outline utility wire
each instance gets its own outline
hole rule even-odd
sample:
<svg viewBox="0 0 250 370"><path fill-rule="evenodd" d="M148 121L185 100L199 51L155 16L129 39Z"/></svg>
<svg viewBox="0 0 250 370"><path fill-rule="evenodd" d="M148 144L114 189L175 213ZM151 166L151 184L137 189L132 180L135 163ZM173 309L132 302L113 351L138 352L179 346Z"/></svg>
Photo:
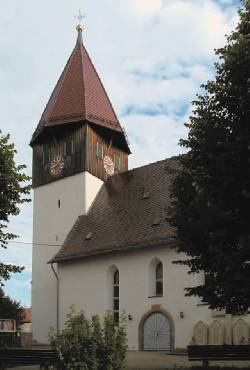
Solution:
<svg viewBox="0 0 250 370"><path fill-rule="evenodd" d="M10 244L15 244L30 245L36 245L47 246L60 247L63 245L61 244L55 244L39 243L26 242L22 241L10 241L9 243L8 241L6 246L8 246Z"/></svg>

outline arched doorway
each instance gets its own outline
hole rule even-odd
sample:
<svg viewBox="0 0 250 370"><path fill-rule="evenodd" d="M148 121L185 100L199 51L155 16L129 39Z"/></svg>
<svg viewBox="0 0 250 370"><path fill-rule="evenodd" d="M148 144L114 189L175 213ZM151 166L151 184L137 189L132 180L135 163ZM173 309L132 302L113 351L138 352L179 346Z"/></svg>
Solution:
<svg viewBox="0 0 250 370"><path fill-rule="evenodd" d="M139 346L140 350L149 351L171 351L173 347L174 338L173 321L171 317L163 310L159 309L160 310L152 310L145 314L142 319L139 328Z"/></svg>

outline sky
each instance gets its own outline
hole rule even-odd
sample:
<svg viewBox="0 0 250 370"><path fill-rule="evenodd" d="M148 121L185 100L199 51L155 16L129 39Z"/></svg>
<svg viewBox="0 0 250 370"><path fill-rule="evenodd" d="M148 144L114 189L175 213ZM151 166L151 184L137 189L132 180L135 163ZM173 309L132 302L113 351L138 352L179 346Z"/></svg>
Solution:
<svg viewBox="0 0 250 370"><path fill-rule="evenodd" d="M0 128L4 134L9 132L17 150L16 161L27 165L27 173L31 176L32 162L32 151L29 144L33 132L40 118L42 112L76 42L76 20L74 16L80 9L86 16L83 21L85 29L83 35L84 43L101 78L118 116L127 133L132 153L128 167L133 168L178 154L183 150L178 144L180 138L184 138L187 134L184 124L192 112L192 102L200 91L201 84L214 77L214 49L222 46L226 43L225 35L230 33L236 26L238 20L237 9L241 0L61 0L10 0L2 1L0 19ZM22 265L26 268L23 273L14 275L4 286L5 293L27 306L31 306L32 252L32 202L21 207L21 213L9 221L8 230L19 235L18 243L10 243L7 250L1 250L0 261Z"/></svg>

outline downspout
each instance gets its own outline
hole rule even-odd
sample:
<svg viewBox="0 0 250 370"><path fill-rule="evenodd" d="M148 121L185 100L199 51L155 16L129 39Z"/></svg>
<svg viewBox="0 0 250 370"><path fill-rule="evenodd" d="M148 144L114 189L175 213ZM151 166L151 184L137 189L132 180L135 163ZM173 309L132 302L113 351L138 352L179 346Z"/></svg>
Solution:
<svg viewBox="0 0 250 370"><path fill-rule="evenodd" d="M57 281L56 292L56 327L57 335L59 332L59 278L57 272L56 272L54 267L54 263L52 261L51 266L51 268L55 276Z"/></svg>

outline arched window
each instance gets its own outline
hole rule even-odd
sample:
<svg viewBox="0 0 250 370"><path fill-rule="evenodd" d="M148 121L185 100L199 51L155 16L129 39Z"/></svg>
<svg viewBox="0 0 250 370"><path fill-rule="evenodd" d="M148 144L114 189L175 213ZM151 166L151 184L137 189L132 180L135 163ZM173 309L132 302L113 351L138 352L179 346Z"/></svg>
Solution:
<svg viewBox="0 0 250 370"><path fill-rule="evenodd" d="M155 285L156 296L162 296L163 294L163 267L161 262L160 262L156 265L155 274L155 279L156 287Z"/></svg>
<svg viewBox="0 0 250 370"><path fill-rule="evenodd" d="M161 260L159 258L155 257L151 261L148 266L148 296L149 298L158 296L163 296L163 264Z"/></svg>
<svg viewBox="0 0 250 370"><path fill-rule="evenodd" d="M119 321L119 272L117 269L114 273L113 278L113 305L114 319L115 323L118 323Z"/></svg>

